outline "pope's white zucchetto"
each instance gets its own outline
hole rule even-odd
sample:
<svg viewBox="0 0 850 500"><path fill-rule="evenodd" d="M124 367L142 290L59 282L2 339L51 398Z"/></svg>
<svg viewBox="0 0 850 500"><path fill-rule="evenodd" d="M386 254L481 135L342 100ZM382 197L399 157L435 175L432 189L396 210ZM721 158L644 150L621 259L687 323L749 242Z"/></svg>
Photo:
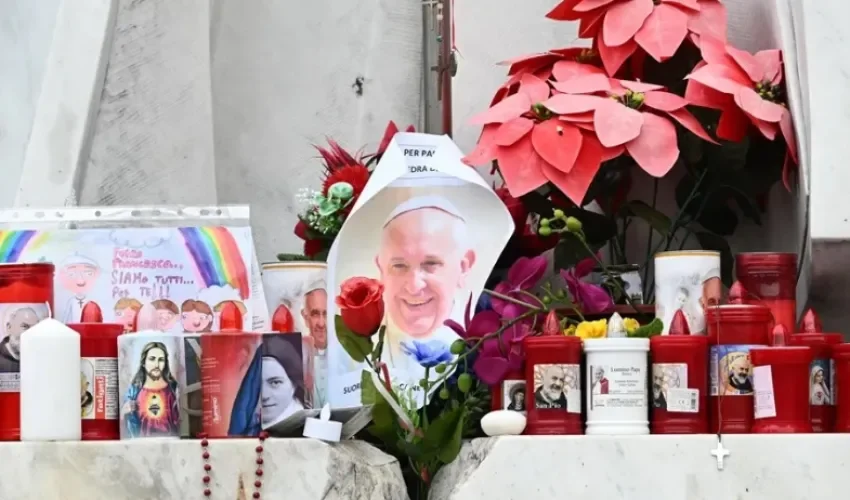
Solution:
<svg viewBox="0 0 850 500"><path fill-rule="evenodd" d="M97 268L98 266L97 262L90 258L75 252L75 253L65 258L62 262L62 267L77 265L84 265L93 267Z"/></svg>
<svg viewBox="0 0 850 500"><path fill-rule="evenodd" d="M445 212L465 223L465 219L461 214L457 207L444 197L440 196L420 196L412 198L401 203L389 214L383 225L385 227L396 218L406 213L421 209L428 208L436 209Z"/></svg>

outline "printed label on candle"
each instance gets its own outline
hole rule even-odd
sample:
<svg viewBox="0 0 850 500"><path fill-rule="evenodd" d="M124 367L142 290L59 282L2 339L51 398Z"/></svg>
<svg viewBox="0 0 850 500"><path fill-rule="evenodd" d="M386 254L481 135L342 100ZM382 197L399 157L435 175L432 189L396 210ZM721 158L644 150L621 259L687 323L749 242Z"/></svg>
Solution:
<svg viewBox="0 0 850 500"><path fill-rule="evenodd" d="M754 398L754 411L756 419L776 417L776 411L771 365L755 367L752 371L753 383L755 389Z"/></svg>
<svg viewBox="0 0 850 500"><path fill-rule="evenodd" d="M49 316L49 309L47 303L9 303L0 305L0 392L20 392L20 362L19 358L21 334L28 329Z"/></svg>
<svg viewBox="0 0 850 500"><path fill-rule="evenodd" d="M832 375L832 360L826 359L815 359L810 365L809 383L810 387L810 405L815 406L830 405L834 405L833 397L834 381Z"/></svg>
<svg viewBox="0 0 850 500"><path fill-rule="evenodd" d="M670 388L666 396L666 411L676 413L699 413L699 389L677 388Z"/></svg>
<svg viewBox="0 0 850 500"><path fill-rule="evenodd" d="M756 345L720 345L711 347L709 365L712 396L730 396L734 395L749 396L753 394L753 387L752 370L749 353L751 348L764 347Z"/></svg>
<svg viewBox="0 0 850 500"><path fill-rule="evenodd" d="M502 384L502 409L507 410L516 411L526 415L525 401L526 389L526 380L505 380Z"/></svg>
<svg viewBox="0 0 850 500"><path fill-rule="evenodd" d="M81 410L83 419L114 420L118 418L118 358L87 357L81 359Z"/></svg>
<svg viewBox="0 0 850 500"><path fill-rule="evenodd" d="M555 409L564 410L570 413L581 414L580 366L575 364L539 364L534 366L534 399L535 409Z"/></svg>
<svg viewBox="0 0 850 500"><path fill-rule="evenodd" d="M675 393L677 400L684 395L681 390L687 391L688 385L688 368L687 364L681 363L659 363L652 365L653 384L652 385L652 403L654 408L675 412L693 412L699 410L692 410L690 403L690 395L688 394L688 403L685 410L679 409L683 406L678 403L674 406L671 402L672 396L671 391L677 391Z"/></svg>
<svg viewBox="0 0 850 500"><path fill-rule="evenodd" d="M590 365L588 372L591 377L591 396L590 400L591 408L638 408L647 406L647 392L646 367L631 365L623 366L613 365L609 366L597 365Z"/></svg>

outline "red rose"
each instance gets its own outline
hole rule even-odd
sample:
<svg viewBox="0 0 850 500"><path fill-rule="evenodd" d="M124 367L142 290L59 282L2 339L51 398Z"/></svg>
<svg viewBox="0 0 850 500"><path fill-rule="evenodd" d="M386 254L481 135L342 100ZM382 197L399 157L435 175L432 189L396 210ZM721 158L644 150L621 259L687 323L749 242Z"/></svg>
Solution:
<svg viewBox="0 0 850 500"><path fill-rule="evenodd" d="M353 277L344 281L341 286L341 291L335 301L340 310L341 317L344 324L355 334L368 337L377 332L382 322L384 314L383 292L385 287L378 280L362 277Z"/></svg>
<svg viewBox="0 0 850 500"><path fill-rule="evenodd" d="M296 225L294 229L294 234L298 237L303 240L308 240L307 232L309 228L305 222L301 220L299 220Z"/></svg>

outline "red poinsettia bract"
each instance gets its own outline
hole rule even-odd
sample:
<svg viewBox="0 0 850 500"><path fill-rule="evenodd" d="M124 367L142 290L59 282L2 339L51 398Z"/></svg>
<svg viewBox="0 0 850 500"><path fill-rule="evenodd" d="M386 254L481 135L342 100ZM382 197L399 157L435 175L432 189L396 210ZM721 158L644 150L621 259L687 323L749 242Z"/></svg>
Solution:
<svg viewBox="0 0 850 500"><path fill-rule="evenodd" d="M579 37L593 39L608 74L613 76L624 62L640 48L660 63L673 56L688 36L697 44L701 35L706 33L725 37L726 25L725 9L718 0L563 0L546 16L552 19L580 22Z"/></svg>
<svg viewBox="0 0 850 500"><path fill-rule="evenodd" d="M705 37L701 50L704 59L689 76L685 96L692 104L720 110L721 116L716 133L719 138L736 142L743 140L752 124L766 139L773 140L779 131L784 137L788 151L783 169L783 182L789 187L793 164L798 163L796 141L792 117L784 99L782 58L780 50L766 50L753 54Z"/></svg>
<svg viewBox="0 0 850 500"><path fill-rule="evenodd" d="M714 142L685 107L689 102L678 96L665 92L661 86L610 79L598 68L573 62L564 62L552 70L555 81L550 84L530 74L523 75L518 93L507 97L473 119L471 123L485 125L475 150L465 158L466 163L474 165L497 160L506 185L513 196L521 196L550 181L579 206L602 163L628 152L638 165L653 176L661 177L669 171L679 156L675 126L668 118L672 118L703 139Z"/></svg>

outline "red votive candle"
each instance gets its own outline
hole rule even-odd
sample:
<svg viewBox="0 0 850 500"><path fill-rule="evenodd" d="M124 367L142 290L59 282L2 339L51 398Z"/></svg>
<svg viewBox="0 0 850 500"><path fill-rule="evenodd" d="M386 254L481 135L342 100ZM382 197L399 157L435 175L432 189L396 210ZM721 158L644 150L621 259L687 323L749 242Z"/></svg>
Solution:
<svg viewBox="0 0 850 500"><path fill-rule="evenodd" d="M760 303L770 308L775 324L782 324L789 333L795 331L796 323L796 289L797 255L793 253L780 253L756 252L737 254L735 267L737 279L741 282L747 293L745 303Z"/></svg>
<svg viewBox="0 0 850 500"><path fill-rule="evenodd" d="M491 394L491 411L502 410L508 410L526 412L526 383L524 367L523 370L509 372L501 383L492 386L490 390Z"/></svg>
<svg viewBox="0 0 850 500"><path fill-rule="evenodd" d="M810 365L808 374L810 414L813 431L817 433L832 432L834 425L835 407L834 363L832 359L833 346L843 343L843 335L836 333L822 333L820 321L811 309L805 314L800 328L806 333L798 333L790 336L790 345L797 346L807 346L812 350L813 359Z"/></svg>
<svg viewBox="0 0 850 500"><path fill-rule="evenodd" d="M582 415L581 372L582 341L577 337L564 335L559 332L549 332L540 336L528 336L523 341L525 353L525 368L527 425L524 434L529 435L549 435L583 434Z"/></svg>
<svg viewBox="0 0 850 500"><path fill-rule="evenodd" d="M260 354L261 335L242 331L242 313L232 301L222 305L220 316L220 331L201 334L201 379L203 398L202 408L203 430L209 438L243 437L256 437L260 431L260 415L258 411L261 387L261 368L262 364Z"/></svg>
<svg viewBox="0 0 850 500"><path fill-rule="evenodd" d="M834 432L845 433L850 433L850 343L843 343L832 347L832 358L834 367L833 378L833 389L835 396L836 414L835 419Z"/></svg>
<svg viewBox="0 0 850 500"><path fill-rule="evenodd" d="M0 441L16 441L20 439L20 337L23 332L49 315L53 309L54 290L53 285L54 265L49 263L35 264L0 264L0 320L7 324L3 325L4 336L0 337Z"/></svg>
<svg viewBox="0 0 850 500"><path fill-rule="evenodd" d="M749 433L752 427L754 414L753 397L753 385L750 352L751 348L762 347L769 344L769 335L772 325L772 314L766 306L746 304L728 304L706 308L706 319L710 349L709 373L710 381L709 411L710 433Z"/></svg>
<svg viewBox="0 0 850 500"><path fill-rule="evenodd" d="M95 302L88 302L82 309L81 322L66 325L80 334L81 368L81 396L82 440L120 440L118 378L118 336L124 332L124 325L103 323L101 310Z"/></svg>
<svg viewBox="0 0 850 500"><path fill-rule="evenodd" d="M650 337L650 354L652 362L652 399L651 432L655 434L695 434L708 432L708 337L691 335L687 321L682 311L678 309L673 318L668 335Z"/></svg>
<svg viewBox="0 0 850 500"><path fill-rule="evenodd" d="M752 429L752 433L809 433L813 432L809 410L809 386L808 381L809 367L813 358L811 347L787 346L789 340L786 328L781 324L774 327L772 347L753 348L750 352L753 367L754 403L755 420Z"/></svg>

